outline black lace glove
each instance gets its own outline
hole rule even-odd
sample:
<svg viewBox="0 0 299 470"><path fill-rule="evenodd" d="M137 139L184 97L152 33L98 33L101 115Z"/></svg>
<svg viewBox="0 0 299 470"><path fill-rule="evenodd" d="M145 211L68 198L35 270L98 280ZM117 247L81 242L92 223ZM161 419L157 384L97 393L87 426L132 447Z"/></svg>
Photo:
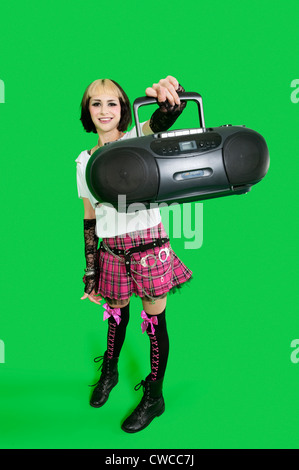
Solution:
<svg viewBox="0 0 299 470"><path fill-rule="evenodd" d="M83 282L85 283L85 287L84 292L89 294L92 292L93 288L97 294L99 279L98 253L97 249L98 245L98 238L95 231L96 225L96 219L84 219L84 231L85 251L86 265L85 274L83 278Z"/></svg>
<svg viewBox="0 0 299 470"><path fill-rule="evenodd" d="M167 100L163 102L158 102L159 107L153 114L150 120L150 127L154 133L168 130L174 123L180 115L187 105L187 101L181 101L180 105L171 105ZM180 84L176 92L180 93L185 91L183 87Z"/></svg>

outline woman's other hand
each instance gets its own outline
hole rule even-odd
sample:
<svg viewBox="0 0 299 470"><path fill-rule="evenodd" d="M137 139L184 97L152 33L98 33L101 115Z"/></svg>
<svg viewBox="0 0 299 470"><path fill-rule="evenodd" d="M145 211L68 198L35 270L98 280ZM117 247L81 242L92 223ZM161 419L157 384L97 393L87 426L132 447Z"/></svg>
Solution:
<svg viewBox="0 0 299 470"><path fill-rule="evenodd" d="M92 292L90 294L86 293L81 297L81 300L83 300L87 298L89 298L90 301L99 305L101 304L102 298L98 293L97 295L93 289Z"/></svg>

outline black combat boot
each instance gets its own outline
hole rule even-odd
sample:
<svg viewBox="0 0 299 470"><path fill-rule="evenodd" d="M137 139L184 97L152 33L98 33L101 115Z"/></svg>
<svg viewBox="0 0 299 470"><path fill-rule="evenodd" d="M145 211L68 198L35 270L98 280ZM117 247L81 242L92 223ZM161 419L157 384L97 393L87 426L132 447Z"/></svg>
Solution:
<svg viewBox="0 0 299 470"><path fill-rule="evenodd" d="M150 381L148 376L145 381L142 380L135 388L137 391L142 385L143 387L144 394L140 402L133 412L123 423L121 427L125 432L134 433L142 430L148 426L154 418L159 416L165 411L165 405L162 393L163 376L161 379L154 381Z"/></svg>
<svg viewBox="0 0 299 470"><path fill-rule="evenodd" d="M118 357L109 359L107 358L107 350L102 357L94 359L97 362L102 359L103 361L100 367L102 369L100 378L93 391L90 401L90 405L97 408L103 406L106 402L112 389L115 387L118 382L118 371L117 367L118 361Z"/></svg>

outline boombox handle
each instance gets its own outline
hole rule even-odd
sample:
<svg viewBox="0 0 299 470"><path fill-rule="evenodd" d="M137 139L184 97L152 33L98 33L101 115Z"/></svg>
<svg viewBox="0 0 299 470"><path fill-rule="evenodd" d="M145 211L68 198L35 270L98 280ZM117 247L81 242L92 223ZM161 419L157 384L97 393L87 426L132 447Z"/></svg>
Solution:
<svg viewBox="0 0 299 470"><path fill-rule="evenodd" d="M197 103L199 114L200 126L204 131L205 126L203 110L202 99L201 95L195 92L186 92L182 93L178 93L181 100L190 101L194 101ZM157 103L157 99L156 98L144 96L136 99L133 104L133 110L136 126L137 137L141 137L141 128L138 116L138 109L140 106L152 104Z"/></svg>

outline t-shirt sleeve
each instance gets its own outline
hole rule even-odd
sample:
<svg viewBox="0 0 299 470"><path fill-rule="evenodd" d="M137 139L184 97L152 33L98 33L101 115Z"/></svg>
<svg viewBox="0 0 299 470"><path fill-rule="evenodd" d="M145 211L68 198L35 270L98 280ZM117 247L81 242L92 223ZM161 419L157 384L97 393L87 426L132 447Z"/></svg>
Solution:
<svg viewBox="0 0 299 470"><path fill-rule="evenodd" d="M77 186L78 196L80 198L88 198L92 205L94 209L95 207L97 202L95 198L93 197L88 188L85 177L85 173L87 161L84 158L82 154L80 154L78 158L75 160L77 164L76 171Z"/></svg>
<svg viewBox="0 0 299 470"><path fill-rule="evenodd" d="M87 198L89 197L88 190L84 174L83 173L85 166L83 163L82 158L79 156L76 160L77 165L76 170L77 183L78 197L81 198L85 197Z"/></svg>

